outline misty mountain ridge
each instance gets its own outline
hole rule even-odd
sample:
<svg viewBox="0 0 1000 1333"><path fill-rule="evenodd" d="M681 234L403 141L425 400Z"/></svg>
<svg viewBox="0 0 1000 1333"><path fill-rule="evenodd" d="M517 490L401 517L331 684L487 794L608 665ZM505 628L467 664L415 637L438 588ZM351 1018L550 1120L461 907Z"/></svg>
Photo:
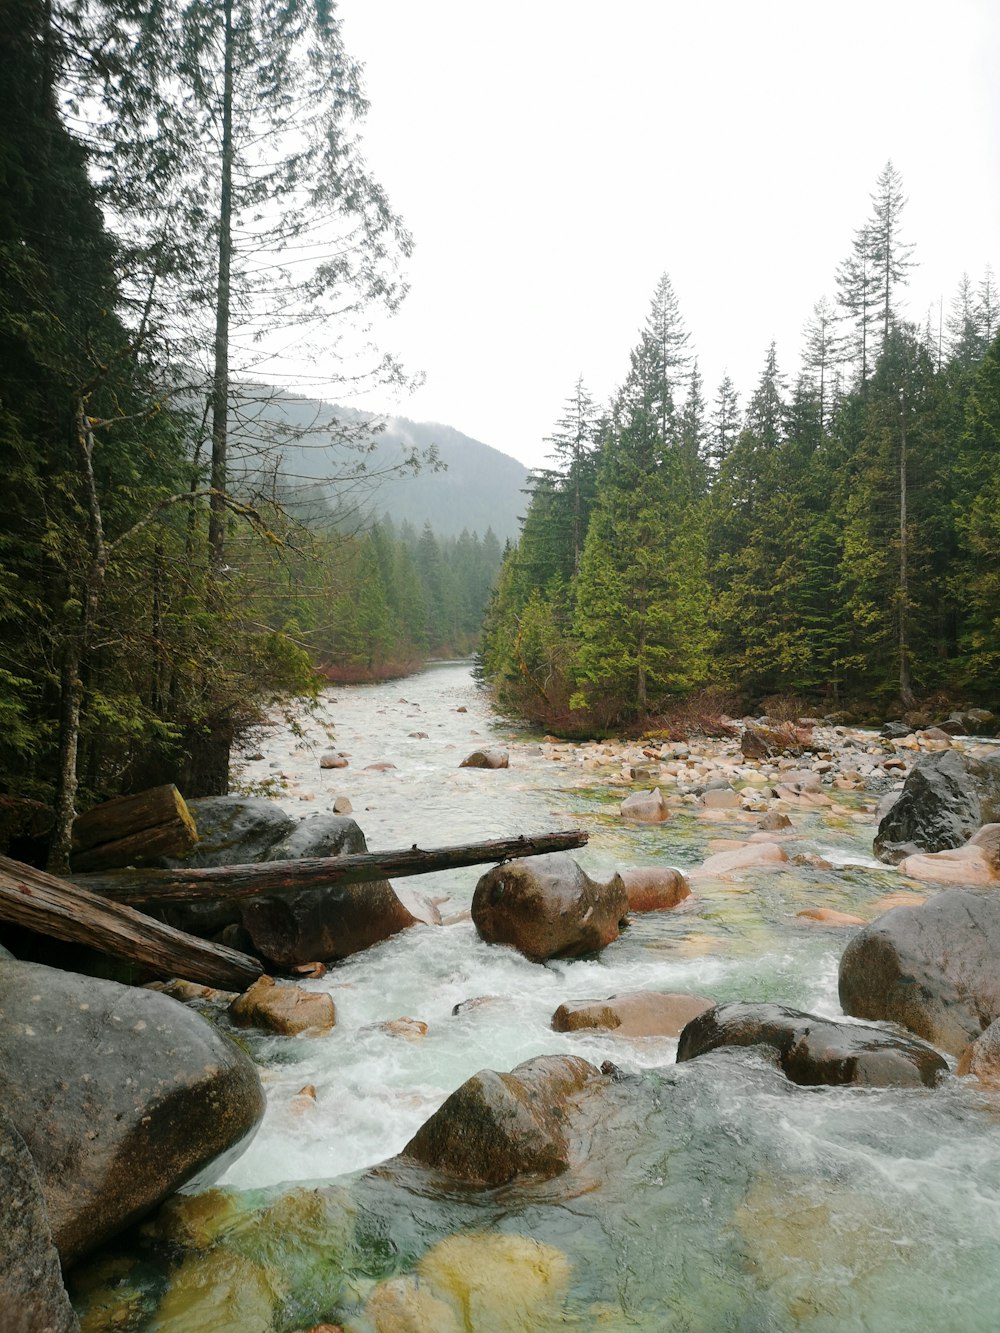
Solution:
<svg viewBox="0 0 1000 1333"><path fill-rule="evenodd" d="M295 507L315 515L325 508L346 524L359 526L388 514L396 524L408 522L420 530L427 521L440 536L458 536L464 528L483 535L490 526L501 542L518 535L528 469L515 459L442 423L416 422L401 416L384 417L265 386L241 386L239 400L232 410L233 478L243 491L263 495L276 494Z"/></svg>

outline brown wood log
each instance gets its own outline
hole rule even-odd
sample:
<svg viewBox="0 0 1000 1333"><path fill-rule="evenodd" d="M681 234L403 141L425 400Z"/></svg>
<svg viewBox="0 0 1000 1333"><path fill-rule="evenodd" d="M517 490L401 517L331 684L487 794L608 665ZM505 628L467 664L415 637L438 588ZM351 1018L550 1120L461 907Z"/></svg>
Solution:
<svg viewBox="0 0 1000 1333"><path fill-rule="evenodd" d="M423 850L416 847L394 851L202 868L167 870L132 870L72 877L74 882L110 899L131 904L164 905L186 901L241 898L287 893L334 884L360 883L562 851L586 845L588 833L577 830Z"/></svg>
<svg viewBox="0 0 1000 1333"><path fill-rule="evenodd" d="M72 869L79 872L141 864L163 856L181 856L198 842L198 834L194 819L176 786L168 784L110 800L77 817L73 824Z"/></svg>
<svg viewBox="0 0 1000 1333"><path fill-rule="evenodd" d="M92 947L110 955L143 964L165 976L181 978L224 989L243 990L263 974L263 966L257 959L226 947L201 940L155 920L127 906L111 902L81 887L0 855L0 920L11 922L55 938Z"/></svg>

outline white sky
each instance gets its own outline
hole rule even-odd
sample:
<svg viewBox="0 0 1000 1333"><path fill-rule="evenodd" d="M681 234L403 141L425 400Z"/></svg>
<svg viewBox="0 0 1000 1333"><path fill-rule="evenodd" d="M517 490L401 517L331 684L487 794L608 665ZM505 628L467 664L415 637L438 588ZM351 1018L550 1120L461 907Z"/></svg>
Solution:
<svg viewBox="0 0 1000 1333"><path fill-rule="evenodd" d="M833 7L804 0L618 0L617 4L578 0L339 0L347 49L364 64L371 107L364 135L366 160L415 236L409 297L379 339L427 377L425 386L403 402L369 401L415 419L444 422L530 464L547 454L543 443L579 373L601 403L620 385L660 272L670 273L711 400L724 373L731 373L745 406L773 337L784 373L796 370L803 326L821 295L834 296L834 272L868 213L878 172L891 157L906 189L905 234L917 247L906 313L921 324L943 294L946 308L964 270L976 283L989 262L1000 271L1000 3L996 0L844 0Z"/></svg>

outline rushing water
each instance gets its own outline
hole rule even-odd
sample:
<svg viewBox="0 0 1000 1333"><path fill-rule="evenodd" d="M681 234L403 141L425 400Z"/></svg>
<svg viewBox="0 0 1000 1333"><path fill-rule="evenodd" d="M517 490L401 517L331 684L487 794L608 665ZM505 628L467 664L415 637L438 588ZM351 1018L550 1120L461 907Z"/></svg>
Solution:
<svg viewBox="0 0 1000 1333"><path fill-rule="evenodd" d="M451 1329L443 1314L418 1322L380 1322L366 1304L376 1283L422 1265L425 1296L430 1249L456 1233L552 1248L555 1275L520 1307L507 1279L502 1302L463 1296L460 1329L585 1328L694 1331L737 1330L995 1330L1000 1328L1000 1115L996 1105L957 1079L932 1092L797 1088L746 1053L719 1053L677 1067L675 1040L552 1032L550 1019L558 1004L636 990L688 991L718 999L770 999L813 1012L838 1016L836 965L849 932L797 920L804 906L827 906L868 916L900 878L871 860L872 812L855 796L822 811L794 812L796 849L821 853L835 869L766 869L731 881L704 881L682 909L639 917L599 958L534 965L508 949L483 945L466 913L479 873L473 868L398 883L441 899L447 925L420 925L338 966L308 987L330 991L338 1009L335 1032L318 1039L253 1038L268 1092L268 1111L257 1138L222 1183L248 1192L224 1203L244 1220L210 1227L168 1279L130 1276L131 1315L116 1323L94 1306L86 1328L154 1328L166 1333L291 1330L326 1318L355 1329ZM720 839L754 831L737 812L708 818L680 809L662 826L629 825L619 818L619 761L583 766L580 749L551 750L494 718L463 664L443 664L398 683L333 690L301 732L273 727L243 781L284 785L274 794L294 814L329 809L335 796L347 795L372 849L438 845L573 827L587 828L591 842L574 855L597 878L628 864L698 865ZM531 1056L564 1051L637 1075L610 1097L599 1181L572 1178L549 1186L428 1196L425 1188L359 1174L396 1153L457 1085L482 1068L507 1070ZM270 1295L223 1319L206 1293L225 1281L204 1276L205 1252L222 1257L232 1301L263 1285ZM468 751L492 742L511 750L508 770L459 769ZM404 1016L427 1023L426 1036L410 1041L379 1026ZM331 724L348 769L319 770ZM349 1174L341 1184L314 1193L263 1189L295 1181L329 1181ZM453 1016L454 1005L480 995L493 999ZM497 1256L485 1250L477 1264L486 1272ZM295 1095L311 1083L316 1101Z"/></svg>

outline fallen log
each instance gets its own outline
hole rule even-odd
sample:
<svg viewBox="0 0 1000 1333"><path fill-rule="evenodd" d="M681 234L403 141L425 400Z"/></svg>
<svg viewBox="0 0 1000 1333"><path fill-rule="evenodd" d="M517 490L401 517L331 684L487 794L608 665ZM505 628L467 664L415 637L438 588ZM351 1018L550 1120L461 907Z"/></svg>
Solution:
<svg viewBox="0 0 1000 1333"><path fill-rule="evenodd" d="M158 973L224 989L243 990L264 973L259 960L229 948L202 940L155 920L127 906L113 902L72 883L0 855L0 919L64 941L90 946L110 955L146 965Z"/></svg>
<svg viewBox="0 0 1000 1333"><path fill-rule="evenodd" d="M105 874L73 875L73 882L109 899L129 904L164 905L182 902L255 897L261 895L289 893L336 884L361 883L569 850L587 844L588 833L579 830L519 837L426 850L415 847L394 851L191 869L118 871Z"/></svg>
<svg viewBox="0 0 1000 1333"><path fill-rule="evenodd" d="M83 872L135 865L165 856L181 856L198 842L198 834L194 820L181 794L173 784L166 784L134 794L106 801L77 817L72 830L72 866L74 871Z"/></svg>

